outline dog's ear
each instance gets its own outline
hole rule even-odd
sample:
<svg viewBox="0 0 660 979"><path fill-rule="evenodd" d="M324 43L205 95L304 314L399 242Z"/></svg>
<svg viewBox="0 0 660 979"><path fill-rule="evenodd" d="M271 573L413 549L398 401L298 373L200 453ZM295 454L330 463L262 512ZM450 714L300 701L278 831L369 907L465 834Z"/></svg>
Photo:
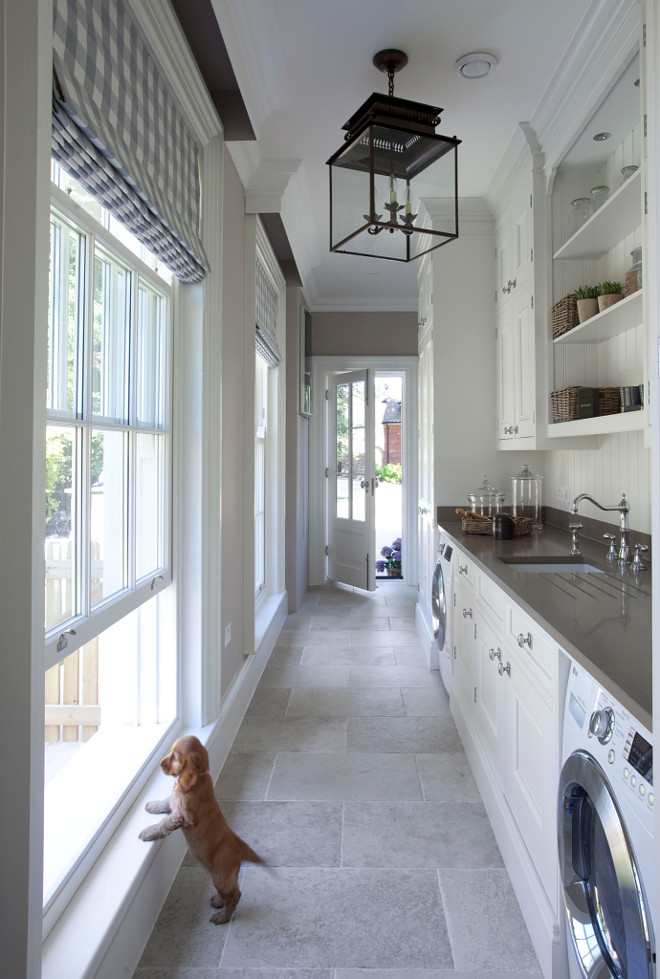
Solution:
<svg viewBox="0 0 660 979"><path fill-rule="evenodd" d="M186 757L183 767L178 778L178 787L183 793L190 791L197 783L199 779L199 773L194 765L190 763L190 758Z"/></svg>

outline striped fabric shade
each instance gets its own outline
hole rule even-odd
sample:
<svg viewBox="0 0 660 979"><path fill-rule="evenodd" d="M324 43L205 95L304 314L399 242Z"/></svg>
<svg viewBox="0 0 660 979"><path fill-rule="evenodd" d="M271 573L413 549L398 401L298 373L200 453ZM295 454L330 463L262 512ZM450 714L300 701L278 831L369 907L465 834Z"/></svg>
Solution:
<svg viewBox="0 0 660 979"><path fill-rule="evenodd" d="M266 271L258 257L256 267L256 347L257 351L270 367L276 367L282 360L277 341L277 294Z"/></svg>
<svg viewBox="0 0 660 979"><path fill-rule="evenodd" d="M200 182L197 144L130 11L123 0L54 0L54 31L53 54L54 71L52 153L57 162L119 219L184 282L195 283L203 279L209 268L199 235L200 213Z"/></svg>

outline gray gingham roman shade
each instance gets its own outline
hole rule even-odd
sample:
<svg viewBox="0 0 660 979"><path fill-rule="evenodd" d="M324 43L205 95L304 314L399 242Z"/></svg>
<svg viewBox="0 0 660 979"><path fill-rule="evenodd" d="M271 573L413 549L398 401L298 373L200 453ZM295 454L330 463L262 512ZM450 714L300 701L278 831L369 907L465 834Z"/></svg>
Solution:
<svg viewBox="0 0 660 979"><path fill-rule="evenodd" d="M127 5L121 0L54 0L52 155L59 163L121 221L184 282L201 282L209 268L199 236L200 208L200 182L198 149L182 113L151 54Z"/></svg>
<svg viewBox="0 0 660 979"><path fill-rule="evenodd" d="M256 267L256 349L260 356L265 360L269 367L276 367L282 360L277 341L277 293L261 261L257 256Z"/></svg>

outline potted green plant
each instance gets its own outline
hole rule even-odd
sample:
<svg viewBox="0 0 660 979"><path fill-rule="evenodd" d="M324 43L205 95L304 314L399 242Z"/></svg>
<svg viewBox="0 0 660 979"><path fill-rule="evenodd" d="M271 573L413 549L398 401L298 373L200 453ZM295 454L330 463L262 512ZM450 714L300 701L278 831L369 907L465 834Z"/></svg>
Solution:
<svg viewBox="0 0 660 979"><path fill-rule="evenodd" d="M584 286L575 290L574 294L577 301L578 318L580 323L597 314L599 310L598 301L598 286Z"/></svg>
<svg viewBox="0 0 660 979"><path fill-rule="evenodd" d="M600 312L621 300L622 296L622 286L620 282L612 281L607 281L601 282L598 288L598 306Z"/></svg>

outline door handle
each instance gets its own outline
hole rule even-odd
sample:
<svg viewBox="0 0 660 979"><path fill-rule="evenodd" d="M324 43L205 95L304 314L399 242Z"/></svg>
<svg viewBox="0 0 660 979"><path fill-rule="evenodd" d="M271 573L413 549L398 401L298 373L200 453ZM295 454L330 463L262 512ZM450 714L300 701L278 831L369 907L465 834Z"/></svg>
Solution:
<svg viewBox="0 0 660 979"><path fill-rule="evenodd" d="M369 485L369 480L363 478L361 481L360 485L362 489L368 489Z"/></svg>

